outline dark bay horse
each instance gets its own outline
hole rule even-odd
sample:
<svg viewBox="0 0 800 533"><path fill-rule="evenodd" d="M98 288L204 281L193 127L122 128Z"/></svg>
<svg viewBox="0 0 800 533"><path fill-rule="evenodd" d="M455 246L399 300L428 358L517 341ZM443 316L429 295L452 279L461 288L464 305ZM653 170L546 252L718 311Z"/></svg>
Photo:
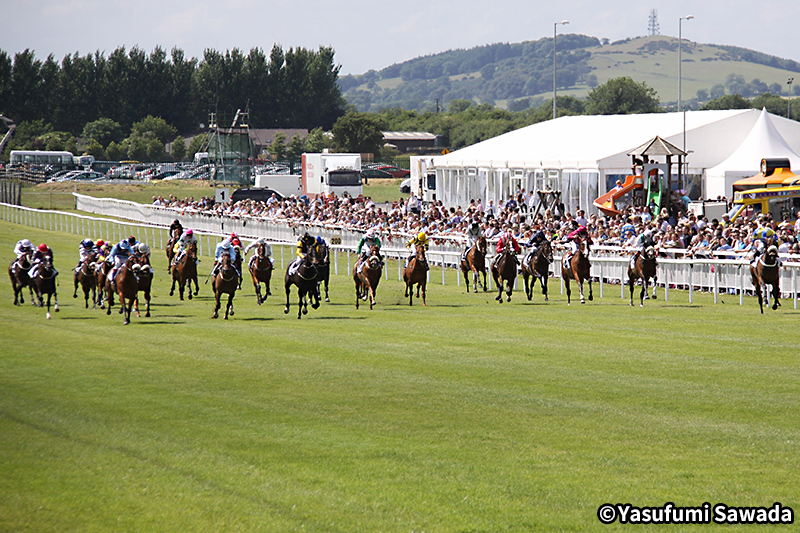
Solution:
<svg viewBox="0 0 800 533"><path fill-rule="evenodd" d="M420 245L416 245L415 256L409 260L409 262L403 272L403 279L406 285L404 296L409 298L409 306L413 305L413 290L415 284L417 287L417 298L420 298L420 290L422 294L423 306L426 306L426 290L428 267L424 246Z"/></svg>
<svg viewBox="0 0 800 533"><path fill-rule="evenodd" d="M762 315L763 313L763 305L765 301L769 307L769 292L766 285L771 285L773 301L772 309L776 310L780 305L779 299L780 295L779 283L780 279L779 273L778 254L778 250L776 246L772 245L750 265L751 278L757 294Z"/></svg>
<svg viewBox="0 0 800 533"><path fill-rule="evenodd" d="M477 293L477 288L480 283L479 278L479 273L483 273L483 292L487 291L485 258L487 253L487 241L485 237L481 236L476 243L467 253L464 260L461 261L461 269L464 277L467 292L469 292L469 280L468 275L471 271L473 275L473 284L474 292Z"/></svg>
<svg viewBox="0 0 800 533"><path fill-rule="evenodd" d="M502 304L502 295L505 284L506 288L507 301L510 301L517 274L518 261L515 253L511 246L511 242L509 241L497 260L492 263L492 273L493 279L498 289L498 294L495 299Z"/></svg>
<svg viewBox="0 0 800 533"><path fill-rule="evenodd" d="M249 269L254 285L257 298L257 304L261 305L267 298L271 294L270 289L270 284L273 267L272 262L266 253L267 243L259 243L256 248L256 252L249 264ZM265 292L263 298L261 292L261 283L265 284Z"/></svg>
<svg viewBox="0 0 800 533"><path fill-rule="evenodd" d="M56 277L58 273L53 266L51 255L45 255L41 260L38 267L36 276L33 279L34 286L38 302L39 307L44 306L43 295L47 294L47 319L51 318L50 310L51 298L54 298L55 302L54 311L59 311L56 289Z"/></svg>
<svg viewBox="0 0 800 533"><path fill-rule="evenodd" d="M184 299L184 292L188 287L188 297L191 301L192 296L191 282L194 281L195 288L194 295L198 295L199 289L197 271L197 243L191 242L187 248L181 259L172 266L172 283L170 292L170 296L174 295L175 285L178 284L179 294L180 301Z"/></svg>
<svg viewBox="0 0 800 533"><path fill-rule="evenodd" d="M139 266L137 279L138 283L138 292L144 293L145 305L146 309L145 313L145 317L150 317L151 288L154 272L149 260L149 254L144 255L140 255L137 257ZM134 303L134 308L137 317L140 317L138 293Z"/></svg>
<svg viewBox="0 0 800 533"><path fill-rule="evenodd" d="M294 285L298 288L298 319L301 319L301 314L307 314L308 299L312 300L312 308L317 309L320 305L320 296L318 290L318 283L317 279L318 273L317 264L316 251L312 249L304 257L296 271L292 272L292 264L291 262L284 277L284 283L286 298L286 305L283 313L288 314L290 310L290 296L291 286Z"/></svg>
<svg viewBox="0 0 800 533"><path fill-rule="evenodd" d="M14 305L18 306L24 302L23 290L26 286L29 290L31 304L36 305L37 302L34 296L34 285L29 275L29 271L31 267L30 256L26 254L15 260L10 265L8 271L14 293Z"/></svg>
<svg viewBox="0 0 800 533"><path fill-rule="evenodd" d="M172 269L172 264L175 254L174 247L180 237L180 231L176 228L173 232L169 239L167 243L166 250L166 255L168 259L168 273L170 273Z"/></svg>
<svg viewBox="0 0 800 533"><path fill-rule="evenodd" d="M549 240L544 240L536 252L527 254L523 259L521 266L524 282L525 291L528 301L532 300L533 290L537 278L540 282L545 301L548 301L547 287L547 283L549 275L549 266L553 261L553 257L552 246Z"/></svg>
<svg viewBox="0 0 800 533"><path fill-rule="evenodd" d="M130 316L135 302L138 296L138 288L137 271L141 268L135 255L131 255L124 264L120 267L115 276L116 292L120 301L120 308L119 313L123 315L123 324L127 326L130 322ZM114 305L114 293L112 283L106 276L105 285L105 290L107 294L108 304L106 315L110 315Z"/></svg>
<svg viewBox="0 0 800 533"><path fill-rule="evenodd" d="M95 264L95 282L97 290L97 295L96 302L100 309L104 309L105 305L104 300L104 293L107 283L107 277L112 268L111 262L103 261Z"/></svg>
<svg viewBox="0 0 800 533"><path fill-rule="evenodd" d="M657 298L656 290L657 286L657 269L656 252L654 246L648 246L639 254L634 263L633 260L628 264L628 283L630 291L630 305L634 305L633 301L634 287L636 280L642 280L642 287L640 295L640 307L643 307L643 302L646 297L650 281L652 278L653 288L653 299Z"/></svg>
<svg viewBox="0 0 800 533"><path fill-rule="evenodd" d="M88 309L89 294L91 293L93 305L93 309L96 309L96 289L97 285L95 275L95 268L96 256L93 252L82 261L78 270L74 272L74 291L73 298L77 298L78 287L80 286L84 294L85 300L85 308Z"/></svg>
<svg viewBox="0 0 800 533"><path fill-rule="evenodd" d="M378 246L372 246L368 255L361 265L361 272L359 272L359 264L353 266L353 276L355 284L356 298L356 308L359 308L359 300L369 298L370 311L376 303L375 294L382 275L382 261Z"/></svg>
<svg viewBox="0 0 800 533"><path fill-rule="evenodd" d="M317 255L318 259L317 266L317 282L318 286L317 291L321 297L321 288L324 282L325 302L330 302L328 291L330 272L330 262L329 249L326 243L323 241L317 245Z"/></svg>
<svg viewBox="0 0 800 533"><path fill-rule="evenodd" d="M233 305L233 300L239 285L239 278L236 270L233 266L229 252L224 252L220 259L218 271L214 277L212 283L212 289L215 295L215 306L212 318L218 318L218 312L221 306L220 301L222 294L228 294L228 299L224 318L227 320L229 315L233 316L234 312Z"/></svg>
<svg viewBox="0 0 800 533"><path fill-rule="evenodd" d="M238 289L241 289L241 284L243 280L242 275L243 253L242 255L243 250L240 246L236 245L234 248L236 252L236 259L232 262L238 273Z"/></svg>
<svg viewBox="0 0 800 533"><path fill-rule="evenodd" d="M572 257L568 266L565 262L566 256L562 262L561 274L564 281L568 300L568 306L571 302L571 298L570 279L574 280L579 285L580 303L585 303L583 287L584 281L588 281L589 289L588 301L592 301L593 299L590 271L591 265L588 256L588 245L585 240L580 243L578 250Z"/></svg>

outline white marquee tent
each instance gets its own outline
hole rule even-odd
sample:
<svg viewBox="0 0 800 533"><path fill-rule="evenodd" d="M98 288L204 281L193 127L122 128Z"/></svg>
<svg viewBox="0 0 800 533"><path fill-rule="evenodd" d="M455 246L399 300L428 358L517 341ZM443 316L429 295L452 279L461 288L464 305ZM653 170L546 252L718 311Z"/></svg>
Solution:
<svg viewBox="0 0 800 533"><path fill-rule="evenodd" d="M499 203L521 187L527 190L541 189L546 185L562 191L562 200L570 211L580 208L593 213L592 202L620 177L631 173L631 158L626 154L657 135L679 147L683 147L684 113L595 116L566 116L522 128L433 159L436 176L437 197L447 206L467 205L472 198ZM705 182L706 171L728 159L743 143L762 115L762 111L750 110L691 111L685 113L687 164L684 174L688 174L696 196L708 197ZM800 150L800 123L766 113L773 127L767 132L781 137L789 149ZM762 155L755 161L746 165L757 170ZM729 186L725 196L732 195Z"/></svg>

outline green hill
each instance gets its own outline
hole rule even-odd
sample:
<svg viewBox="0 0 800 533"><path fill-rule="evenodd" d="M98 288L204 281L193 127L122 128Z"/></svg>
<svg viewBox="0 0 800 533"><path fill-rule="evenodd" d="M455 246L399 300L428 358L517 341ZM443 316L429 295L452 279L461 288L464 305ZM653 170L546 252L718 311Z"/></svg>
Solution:
<svg viewBox="0 0 800 533"><path fill-rule="evenodd" d="M536 41L491 44L466 50L454 50L414 59L360 75L343 76L339 83L347 101L363 111L375 111L391 107L421 110L435 110L436 101L444 108L450 100L459 99L490 103L515 110L543 103L552 95L553 39L544 38ZM655 88L666 108L676 107L678 95L678 38L666 36L640 37L606 44L594 37L572 34L558 36L558 72L559 94L585 97L596 86L616 77L626 76ZM800 63L738 47L696 43L683 39L682 98L688 107L698 107L708 100L728 93L752 97L767 92L785 95L787 78L800 74Z"/></svg>

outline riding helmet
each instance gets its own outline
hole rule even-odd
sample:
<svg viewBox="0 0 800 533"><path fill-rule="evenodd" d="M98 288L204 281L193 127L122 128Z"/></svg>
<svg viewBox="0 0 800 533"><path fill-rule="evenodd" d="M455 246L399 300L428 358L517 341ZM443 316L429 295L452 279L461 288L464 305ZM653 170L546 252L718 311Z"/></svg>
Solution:
<svg viewBox="0 0 800 533"><path fill-rule="evenodd" d="M192 229L188 229L186 232L186 235L189 236L193 235L193 231Z"/></svg>
<svg viewBox="0 0 800 533"><path fill-rule="evenodd" d="M42 252L43 253L47 252L49 250L48 246L44 243L41 243L38 247L38 251Z"/></svg>
<svg viewBox="0 0 800 533"><path fill-rule="evenodd" d="M133 245L134 244L136 243L136 237L131 235L128 239L129 244Z"/></svg>
<svg viewBox="0 0 800 533"><path fill-rule="evenodd" d="M418 240L425 241L427 237L424 231L421 231L418 235Z"/></svg>
<svg viewBox="0 0 800 533"><path fill-rule="evenodd" d="M82 241L82 245L86 248L90 248L95 244L90 240L92 239L87 238Z"/></svg>
<svg viewBox="0 0 800 533"><path fill-rule="evenodd" d="M322 244L323 240L321 236L317 236L316 239L317 244Z"/></svg>

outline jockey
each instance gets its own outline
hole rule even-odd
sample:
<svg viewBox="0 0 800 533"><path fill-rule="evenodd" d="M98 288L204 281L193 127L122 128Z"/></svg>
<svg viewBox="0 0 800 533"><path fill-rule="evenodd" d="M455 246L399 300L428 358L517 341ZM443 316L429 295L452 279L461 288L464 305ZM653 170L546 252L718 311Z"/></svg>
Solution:
<svg viewBox="0 0 800 533"><path fill-rule="evenodd" d="M357 254L359 257L359 263L366 259L370 249L375 245L380 251L381 245L381 241L378 235L378 231L374 228L370 228L362 237L359 242L357 250ZM367 249L364 249L365 245Z"/></svg>
<svg viewBox="0 0 800 533"><path fill-rule="evenodd" d="M177 263L183 256L188 248L192 243L197 244L198 242L197 238L196 238L192 229L186 229L178 239L174 246L173 250L175 254L173 258L173 264Z"/></svg>
<svg viewBox="0 0 800 533"><path fill-rule="evenodd" d="M634 265L636 261L641 254L642 251L651 246L655 247L656 245L653 229L648 228L639 235L636 238L633 245L635 248L635 252L631 260Z"/></svg>
<svg viewBox="0 0 800 533"><path fill-rule="evenodd" d="M538 251L540 247L547 239L545 234L536 224L536 231L532 235L528 242L523 245L527 248L530 248L530 250L526 255L525 260L527 263L529 257L533 257Z"/></svg>
<svg viewBox="0 0 800 533"><path fill-rule="evenodd" d="M96 253L96 247L94 243L91 239L87 238L80 242L79 249L79 260L75 268L75 271L78 272L83 261L89 257L92 252Z"/></svg>
<svg viewBox="0 0 800 533"><path fill-rule="evenodd" d="M520 253L521 247L511 231L510 227L507 226L499 238L496 250L496 254L493 259L493 265L496 265L504 251L507 247L511 249L516 253Z"/></svg>
<svg viewBox="0 0 800 533"><path fill-rule="evenodd" d="M305 232L303 236L298 240L296 254L298 258L305 258L306 254L312 250L316 249L317 242L315 238L311 236L308 232Z"/></svg>
<svg viewBox="0 0 800 533"><path fill-rule="evenodd" d="M169 228L169 232L170 240L175 239L176 231L179 238L183 234L184 230L180 221L176 218L172 223Z"/></svg>
<svg viewBox="0 0 800 533"><path fill-rule="evenodd" d="M126 262L133 253L133 247L136 243L135 238L132 236L127 239L122 240L113 246L109 255L108 260L114 264L108 275L108 279L113 283L118 269Z"/></svg>
<svg viewBox="0 0 800 533"><path fill-rule="evenodd" d="M237 248L234 247L231 241L231 237L223 239L220 243L217 244L215 251L215 262L211 274L213 276L217 274L219 268L219 264L223 253L228 253L231 259L231 263L238 276L241 277L241 275L236 268L235 264L238 256L237 253Z"/></svg>
<svg viewBox="0 0 800 533"><path fill-rule="evenodd" d="M572 232L568 234L566 240L570 245L570 250L565 259L565 263L569 264L572 258L579 249L581 241L585 240L589 246L593 243L589 236L587 228L578 224L577 222L573 221L573 228L575 228ZM588 253L588 246L587 251Z"/></svg>
<svg viewBox="0 0 800 533"><path fill-rule="evenodd" d="M465 233L466 237L466 245L465 249L462 253L462 261L466 260L466 255L471 248L476 245L478 240L483 236L483 232L477 220L474 220L469 227Z"/></svg>
<svg viewBox="0 0 800 533"><path fill-rule="evenodd" d="M30 240L26 239L21 239L15 244L14 252L18 259L24 256L30 256L34 251L34 247Z"/></svg>
<svg viewBox="0 0 800 533"><path fill-rule="evenodd" d="M257 240L252 242L246 247L243 255L247 255L251 249L257 249L258 246L263 244L265 248L265 255L270 261L274 267L274 261L271 255L271 247L266 238L262 237ZM251 267L256 258L256 254L254 253L249 262L247 267Z"/></svg>
<svg viewBox="0 0 800 533"><path fill-rule="evenodd" d="M96 242L95 246L97 249L98 265L105 261L110 252L110 248L108 243L107 243L101 239Z"/></svg>
<svg viewBox="0 0 800 533"><path fill-rule="evenodd" d="M31 257L31 262L32 266L29 271L29 277L32 279L37 275L38 271L38 266L42 260L46 256L50 256L52 261L53 252L45 243L41 243L38 247L33 253Z"/></svg>
<svg viewBox="0 0 800 533"><path fill-rule="evenodd" d="M759 219L758 226L753 234L753 258L758 257L764 249L773 244L775 244L776 236L775 231L768 225L766 216L762 215Z"/></svg>
<svg viewBox="0 0 800 533"><path fill-rule="evenodd" d="M145 258L149 257L150 249L148 245L144 242L140 242L133 248L134 252L137 256L141 258Z"/></svg>
<svg viewBox="0 0 800 533"><path fill-rule="evenodd" d="M405 265L407 267L411 259L416 256L415 247L420 244L426 252L429 248L429 241L424 231L421 231L415 236L410 239L407 244L406 247L411 250L411 254L406 258Z"/></svg>

